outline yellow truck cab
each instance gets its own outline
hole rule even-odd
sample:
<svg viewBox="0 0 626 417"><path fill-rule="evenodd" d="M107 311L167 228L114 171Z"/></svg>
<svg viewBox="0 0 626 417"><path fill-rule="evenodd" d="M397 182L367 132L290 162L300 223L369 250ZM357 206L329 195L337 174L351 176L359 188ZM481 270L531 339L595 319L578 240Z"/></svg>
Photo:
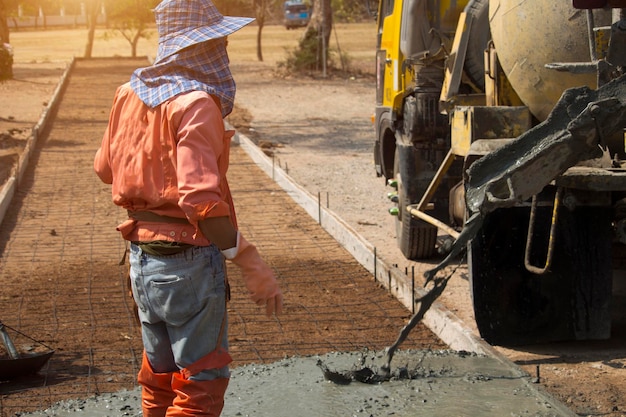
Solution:
<svg viewBox="0 0 626 417"><path fill-rule="evenodd" d="M382 0L379 4L377 19L376 84L376 103L374 120L376 135L374 158L377 174L392 182L398 193L393 197L397 204L397 224L396 231L399 248L408 259L421 259L430 257L434 253L438 227L405 214L405 207L418 202L450 146L448 123L446 116L440 112L439 103L444 76L445 60L452 44L457 22L468 0ZM447 198L443 196L433 211L447 212ZM480 67L476 70L482 74L482 51L479 55ZM484 6L480 10L484 14Z"/></svg>

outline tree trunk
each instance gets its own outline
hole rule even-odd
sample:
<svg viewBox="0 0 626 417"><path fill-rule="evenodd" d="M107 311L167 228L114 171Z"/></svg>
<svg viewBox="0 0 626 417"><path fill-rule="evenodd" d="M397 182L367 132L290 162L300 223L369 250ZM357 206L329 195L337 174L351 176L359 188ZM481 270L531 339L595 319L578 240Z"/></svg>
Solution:
<svg viewBox="0 0 626 417"><path fill-rule="evenodd" d="M311 18L301 41L301 45L305 44L307 40L317 39L317 50L316 52L318 64L325 68L329 57L328 48L332 26L333 15L331 5L331 0L314 0Z"/></svg>
<svg viewBox="0 0 626 417"><path fill-rule="evenodd" d="M84 58L91 58L93 46L98 13L100 4L98 0L92 0L87 3L87 10L88 32L88 37L84 55Z"/></svg>
<svg viewBox="0 0 626 417"><path fill-rule="evenodd" d="M6 4L4 0L0 0L0 80L4 80L13 78L13 72L12 68L13 64L13 54L10 46L6 47L3 44L9 44L9 30L6 15Z"/></svg>
<svg viewBox="0 0 626 417"><path fill-rule="evenodd" d="M7 23L6 4L5 0L0 0L0 43L10 43L8 21Z"/></svg>
<svg viewBox="0 0 626 417"><path fill-rule="evenodd" d="M146 29L146 24L142 22L141 21L138 25L134 34L132 37L131 46L131 56L134 58L138 57L137 56L137 48L139 40L144 36Z"/></svg>
<svg viewBox="0 0 626 417"><path fill-rule="evenodd" d="M136 58L137 56L137 48L138 42L140 38L139 33L134 37L131 43L131 56L132 58Z"/></svg>
<svg viewBox="0 0 626 417"><path fill-rule="evenodd" d="M257 37L257 57L258 61L263 62L262 43L262 32L264 25L266 13L268 7L267 0L255 0L254 5L256 18L256 22L258 26Z"/></svg>
<svg viewBox="0 0 626 417"><path fill-rule="evenodd" d="M258 61L263 62L262 44L261 43L263 26L259 25L257 33L257 57Z"/></svg>

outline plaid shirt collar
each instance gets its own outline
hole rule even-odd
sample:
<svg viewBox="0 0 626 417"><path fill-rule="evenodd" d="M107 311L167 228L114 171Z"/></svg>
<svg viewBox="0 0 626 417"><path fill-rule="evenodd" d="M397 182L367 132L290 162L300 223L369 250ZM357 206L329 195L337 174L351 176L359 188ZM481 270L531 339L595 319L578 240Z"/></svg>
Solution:
<svg viewBox="0 0 626 417"><path fill-rule="evenodd" d="M145 104L152 108L179 94L192 91L204 91L219 98L221 106L222 116L226 117L232 110L236 88L235 83L229 68L229 62L224 39L213 41L207 41L187 48L149 67L137 69L133 72L130 82L131 88Z"/></svg>

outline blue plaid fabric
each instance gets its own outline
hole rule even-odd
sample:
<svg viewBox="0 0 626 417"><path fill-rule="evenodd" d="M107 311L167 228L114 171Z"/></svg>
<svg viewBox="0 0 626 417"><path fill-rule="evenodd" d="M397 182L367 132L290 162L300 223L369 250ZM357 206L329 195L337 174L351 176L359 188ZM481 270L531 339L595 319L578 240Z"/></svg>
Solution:
<svg viewBox="0 0 626 417"><path fill-rule="evenodd" d="M192 45L214 39L223 38L240 29L254 20L253 18L223 16L210 0L163 0L155 9L156 20L159 37L159 42L157 56L154 62L158 63L173 54Z"/></svg>
<svg viewBox="0 0 626 417"><path fill-rule="evenodd" d="M225 38L196 44L168 57L160 62L155 62L152 66L135 70L131 77L130 84L132 89L145 104L152 108L177 95L192 91L204 91L219 98L221 105L222 116L226 117L232 110L236 89L236 85L230 71Z"/></svg>

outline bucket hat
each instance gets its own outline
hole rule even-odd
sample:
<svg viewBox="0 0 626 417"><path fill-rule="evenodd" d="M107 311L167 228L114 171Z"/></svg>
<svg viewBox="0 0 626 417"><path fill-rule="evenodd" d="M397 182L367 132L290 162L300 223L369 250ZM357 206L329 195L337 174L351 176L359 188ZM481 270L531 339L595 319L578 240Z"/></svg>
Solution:
<svg viewBox="0 0 626 417"><path fill-rule="evenodd" d="M157 55L154 62L157 63L174 54L190 46L207 41L225 37L235 32L253 21L253 18L224 16L219 12L211 0L163 0L155 9L155 15L159 38Z"/></svg>

